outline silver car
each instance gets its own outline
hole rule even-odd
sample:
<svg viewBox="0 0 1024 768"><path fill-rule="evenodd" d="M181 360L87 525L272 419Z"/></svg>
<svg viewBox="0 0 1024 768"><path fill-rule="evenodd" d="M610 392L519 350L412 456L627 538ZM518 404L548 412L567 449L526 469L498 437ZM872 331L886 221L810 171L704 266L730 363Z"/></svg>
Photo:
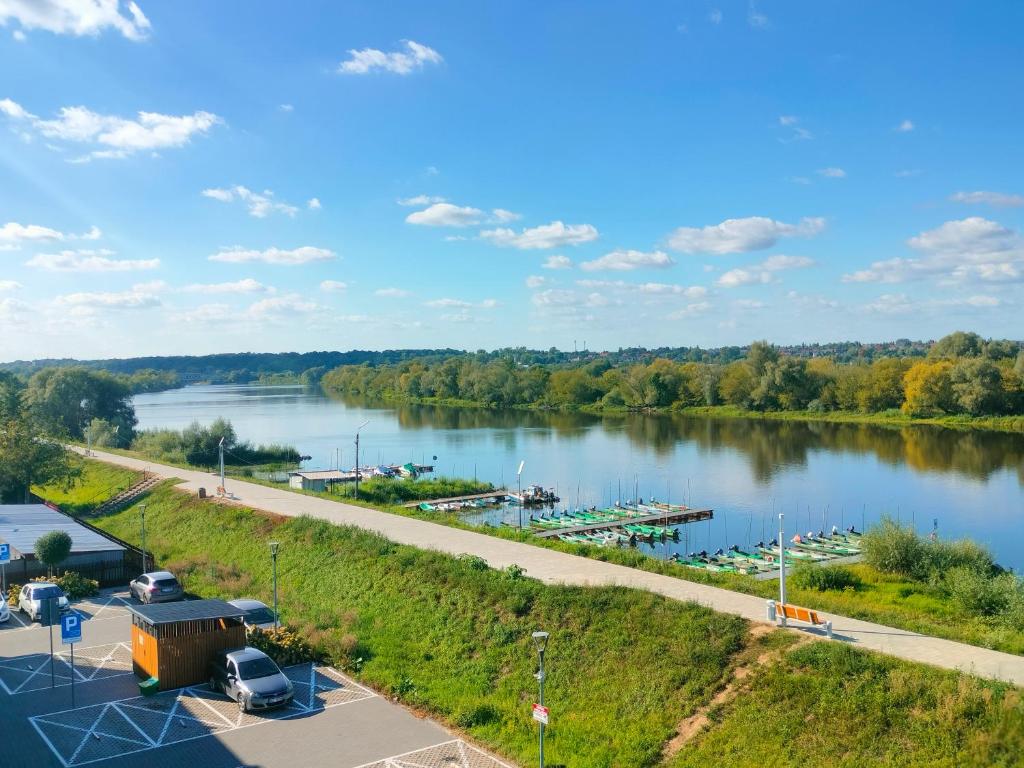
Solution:
<svg viewBox="0 0 1024 768"><path fill-rule="evenodd" d="M0 623L7 622L10 618L10 610L7 603L6 596L2 596L2 599L0 599Z"/></svg>
<svg viewBox="0 0 1024 768"><path fill-rule="evenodd" d="M69 610L69 601L59 586L48 582L34 582L25 585L19 593L18 604L19 610L26 614L32 621L41 620L44 610L43 601L52 598L56 598L58 602L58 607L61 612Z"/></svg>
<svg viewBox="0 0 1024 768"><path fill-rule="evenodd" d="M210 687L212 691L221 692L235 700L241 712L289 706L294 696L293 685L271 658L258 649L247 647L239 650L217 652L210 666Z"/></svg>
<svg viewBox="0 0 1024 768"><path fill-rule="evenodd" d="M247 628L258 628L264 630L274 629L275 625L274 613L266 604L254 599L239 599L230 601L229 604L244 612L243 622Z"/></svg>
<svg viewBox="0 0 1024 768"><path fill-rule="evenodd" d="M129 583L129 593L143 604L176 601L184 598L184 590L174 575L166 571L158 572L144 573Z"/></svg>

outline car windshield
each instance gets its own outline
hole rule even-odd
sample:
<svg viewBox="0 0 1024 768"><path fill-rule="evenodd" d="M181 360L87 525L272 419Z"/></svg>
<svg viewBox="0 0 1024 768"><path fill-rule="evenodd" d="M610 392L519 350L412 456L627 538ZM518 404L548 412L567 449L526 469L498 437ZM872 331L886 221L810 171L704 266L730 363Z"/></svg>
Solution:
<svg viewBox="0 0 1024 768"><path fill-rule="evenodd" d="M32 593L32 599L40 599L59 598L63 596L62 590L55 586L48 586L34 589Z"/></svg>
<svg viewBox="0 0 1024 768"><path fill-rule="evenodd" d="M275 663L269 658L259 658L250 660L239 662L239 675L242 680L250 680L269 676L279 674L280 671Z"/></svg>
<svg viewBox="0 0 1024 768"><path fill-rule="evenodd" d="M176 579L172 578L166 579L167 578L154 581L155 586L163 588L172 587L177 587L178 583Z"/></svg>
<svg viewBox="0 0 1024 768"><path fill-rule="evenodd" d="M260 607L247 610L245 613L245 619L248 624L265 624L274 622L274 616L270 609L266 607Z"/></svg>

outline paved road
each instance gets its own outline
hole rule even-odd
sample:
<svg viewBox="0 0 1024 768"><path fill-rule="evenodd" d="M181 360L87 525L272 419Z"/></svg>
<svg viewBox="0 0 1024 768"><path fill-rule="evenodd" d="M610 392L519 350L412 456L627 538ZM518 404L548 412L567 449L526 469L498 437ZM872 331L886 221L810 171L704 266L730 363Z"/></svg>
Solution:
<svg viewBox="0 0 1024 768"><path fill-rule="evenodd" d="M425 521L237 480L228 479L227 489L237 503L286 516L305 515L377 532L393 541L453 554L469 553L482 557L495 569L517 564L531 576L547 583L582 585L615 585L647 590L673 599L693 601L719 611L762 622L766 621L766 605L762 598L533 546ZM832 623L836 639L908 660L969 672L978 676L1007 681L1024 687L1024 657L1008 654L837 615L818 612ZM216 476L94 450L95 458L138 470L146 470L166 478L182 478L182 488L194 493L202 486L211 492L220 482Z"/></svg>
<svg viewBox="0 0 1024 768"><path fill-rule="evenodd" d="M55 629L57 655L52 678L49 663L49 629L15 620L0 625L0 733L3 737L0 765L40 768L72 768L102 762L106 768L201 766L205 768L348 768L354 766L388 768L395 765L442 765L454 768L511 768L453 736L444 728L378 696L333 669L302 665L285 669L296 688L296 705L273 713L241 714L233 703L204 685L163 693L153 698L140 698L136 677L132 674L130 618L125 606L127 595L106 592L98 599L75 604L84 617L82 642L77 646L73 671L67 646L61 646L59 627ZM76 709L71 708L71 675L75 676ZM398 764L391 759L404 755Z"/></svg>

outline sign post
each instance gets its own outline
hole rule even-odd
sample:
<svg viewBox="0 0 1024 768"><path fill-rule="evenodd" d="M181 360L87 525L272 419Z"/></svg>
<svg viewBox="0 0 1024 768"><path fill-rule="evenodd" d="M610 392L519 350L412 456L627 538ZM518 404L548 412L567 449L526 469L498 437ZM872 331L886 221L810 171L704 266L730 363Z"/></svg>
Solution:
<svg viewBox="0 0 1024 768"><path fill-rule="evenodd" d="M75 708L75 678L74 647L75 643L80 642L82 638L81 618L77 612L69 612L61 617L61 639L63 644L71 646L71 696L72 708Z"/></svg>
<svg viewBox="0 0 1024 768"><path fill-rule="evenodd" d="M6 543L0 543L0 572L2 572L0 579L2 579L2 599L7 600L6 567L10 560L10 545Z"/></svg>

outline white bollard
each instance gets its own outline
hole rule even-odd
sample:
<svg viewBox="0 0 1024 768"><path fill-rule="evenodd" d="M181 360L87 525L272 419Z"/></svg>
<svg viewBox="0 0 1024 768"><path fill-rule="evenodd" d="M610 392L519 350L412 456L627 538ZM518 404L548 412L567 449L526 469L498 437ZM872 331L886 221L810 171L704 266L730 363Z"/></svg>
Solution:
<svg viewBox="0 0 1024 768"><path fill-rule="evenodd" d="M828 620L825 624L825 630L827 639L832 639L833 635L832 622Z"/></svg>
<svg viewBox="0 0 1024 768"><path fill-rule="evenodd" d="M766 609L767 607L767 620L772 623L776 622L777 615L776 610L776 601L772 600L767 600Z"/></svg>

